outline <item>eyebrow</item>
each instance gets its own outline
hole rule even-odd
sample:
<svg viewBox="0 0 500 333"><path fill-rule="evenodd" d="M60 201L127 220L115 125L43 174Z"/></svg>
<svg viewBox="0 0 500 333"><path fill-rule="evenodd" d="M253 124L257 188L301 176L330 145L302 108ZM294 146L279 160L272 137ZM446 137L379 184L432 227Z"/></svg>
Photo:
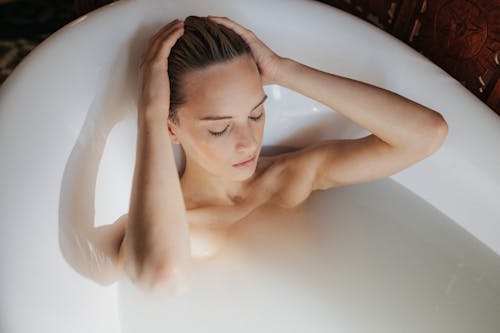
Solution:
<svg viewBox="0 0 500 333"><path fill-rule="evenodd" d="M207 121L216 120L227 119L234 118L230 116L207 116L200 119L198 120L203 121ZM254 110L264 103L264 101L268 98L267 93L262 100L254 107L250 110L250 112Z"/></svg>

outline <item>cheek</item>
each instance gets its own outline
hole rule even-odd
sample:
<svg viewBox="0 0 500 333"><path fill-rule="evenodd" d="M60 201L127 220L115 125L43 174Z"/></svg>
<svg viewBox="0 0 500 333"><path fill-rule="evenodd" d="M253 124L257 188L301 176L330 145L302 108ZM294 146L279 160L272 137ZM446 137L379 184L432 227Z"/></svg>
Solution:
<svg viewBox="0 0 500 333"><path fill-rule="evenodd" d="M263 120L261 123L260 121L257 132L258 134L258 138L259 142L261 142L263 138L264 128L265 123Z"/></svg>
<svg viewBox="0 0 500 333"><path fill-rule="evenodd" d="M218 164L226 162L231 157L227 154L231 151L229 144L226 140L217 140L217 138L213 139L205 138L200 141L200 153L203 154L205 160L209 161L213 164Z"/></svg>

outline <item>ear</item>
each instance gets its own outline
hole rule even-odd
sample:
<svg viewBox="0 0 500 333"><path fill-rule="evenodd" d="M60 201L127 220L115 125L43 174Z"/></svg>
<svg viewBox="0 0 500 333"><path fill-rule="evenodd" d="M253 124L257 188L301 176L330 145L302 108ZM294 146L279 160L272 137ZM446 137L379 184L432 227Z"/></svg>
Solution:
<svg viewBox="0 0 500 333"><path fill-rule="evenodd" d="M167 123L168 132L172 142L173 142L176 144L180 144L179 140L176 133L177 127L172 123L170 119L169 120L168 118Z"/></svg>

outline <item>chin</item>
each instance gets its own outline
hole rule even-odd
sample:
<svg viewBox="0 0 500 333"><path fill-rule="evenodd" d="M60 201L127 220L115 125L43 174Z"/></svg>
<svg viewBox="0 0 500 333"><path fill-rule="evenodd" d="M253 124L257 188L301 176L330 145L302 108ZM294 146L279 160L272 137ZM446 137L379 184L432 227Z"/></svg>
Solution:
<svg viewBox="0 0 500 333"><path fill-rule="evenodd" d="M253 166L248 168L242 169L240 170L236 169L233 179L235 181L243 181L248 179L253 175L255 171L255 167Z"/></svg>

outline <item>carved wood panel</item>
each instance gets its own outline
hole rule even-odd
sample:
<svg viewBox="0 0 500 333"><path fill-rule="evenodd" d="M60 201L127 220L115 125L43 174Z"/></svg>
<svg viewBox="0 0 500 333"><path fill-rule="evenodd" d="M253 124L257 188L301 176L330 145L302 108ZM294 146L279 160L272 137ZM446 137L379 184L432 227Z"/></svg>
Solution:
<svg viewBox="0 0 500 333"><path fill-rule="evenodd" d="M422 50L425 55L453 76L478 97L490 105L500 115L500 95L493 90L498 81L500 73L500 5L499 1L483 0L424 0L414 22L414 28L409 37L409 43L418 50Z"/></svg>
<svg viewBox="0 0 500 333"><path fill-rule="evenodd" d="M346 11L363 19L392 34L421 53L447 72L496 112L500 116L500 0L318 0Z"/></svg>

